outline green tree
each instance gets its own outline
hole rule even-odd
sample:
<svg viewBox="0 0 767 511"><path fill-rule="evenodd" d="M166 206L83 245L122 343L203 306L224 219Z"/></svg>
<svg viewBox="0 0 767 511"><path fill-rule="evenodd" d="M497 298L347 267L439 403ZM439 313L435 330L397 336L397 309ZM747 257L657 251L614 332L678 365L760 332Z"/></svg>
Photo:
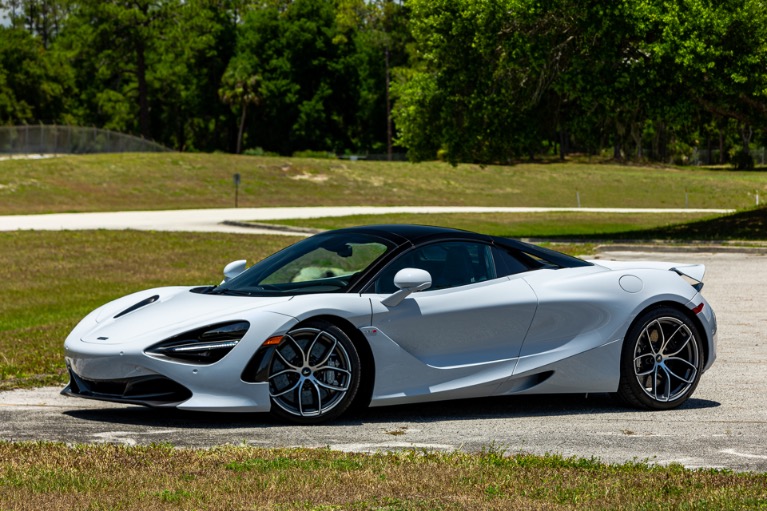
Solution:
<svg viewBox="0 0 767 511"><path fill-rule="evenodd" d="M767 13L761 0L731 0L720 2L712 2L701 0L663 1L663 37L655 48L675 64L675 73L668 79L686 83L688 94L702 108L718 117L736 120L742 144L742 167L754 166L747 155L755 128L767 126Z"/></svg>
<svg viewBox="0 0 767 511"><path fill-rule="evenodd" d="M540 122L541 114L547 110L544 100L568 53L570 37L568 20L548 14L534 2L525 0L501 0L486 2L466 0L415 0L411 3L413 32L425 63L424 67L413 72L408 82L398 87L399 100L396 110L400 139L413 159L433 158L438 150L442 150L449 161L504 162L512 157L533 152L544 135L544 125Z"/></svg>
<svg viewBox="0 0 767 511"><path fill-rule="evenodd" d="M66 122L70 119L66 113L68 107L67 98L71 93L74 84L72 70L62 56L45 50L39 37L33 35L23 29L0 26L0 123L9 124L16 124L46 122Z"/></svg>
<svg viewBox="0 0 767 511"><path fill-rule="evenodd" d="M39 37L44 48L48 49L64 23L70 7L72 0L5 0L0 2L0 8L5 11L11 24L15 28L22 28Z"/></svg>
<svg viewBox="0 0 767 511"><path fill-rule="evenodd" d="M60 48L70 54L77 70L83 121L122 131L134 132L148 138L152 137L150 122L150 70L159 58L157 46L181 5L180 0L81 0L74 8L59 38Z"/></svg>
<svg viewBox="0 0 767 511"><path fill-rule="evenodd" d="M249 106L257 106L261 100L259 93L260 79L259 75L247 76L238 76L235 71L229 70L224 76L222 82L222 86L219 92L222 100L227 104L240 110L240 117L237 140L236 150L236 154L240 154L242 149L242 139L244 131L247 110Z"/></svg>
<svg viewBox="0 0 767 511"><path fill-rule="evenodd" d="M286 154L302 149L341 151L350 144L347 128L354 124L358 76L355 70L355 52L350 40L342 37L337 23L335 4L329 0L294 0L247 11L238 30L237 51L229 66L231 76L261 76L258 94L263 99L251 119L246 129L246 144L255 139L263 147Z"/></svg>

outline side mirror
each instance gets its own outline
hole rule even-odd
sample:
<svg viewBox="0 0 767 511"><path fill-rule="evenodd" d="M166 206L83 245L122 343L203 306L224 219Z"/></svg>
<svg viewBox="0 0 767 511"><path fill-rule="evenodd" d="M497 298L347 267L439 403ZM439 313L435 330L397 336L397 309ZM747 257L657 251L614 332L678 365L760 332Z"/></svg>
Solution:
<svg viewBox="0 0 767 511"><path fill-rule="evenodd" d="M427 289L432 286L432 279L430 273L424 270L413 268L404 268L398 272L394 277L394 284L400 290L381 301L386 307L393 307L399 305L406 297L415 292Z"/></svg>
<svg viewBox="0 0 767 511"><path fill-rule="evenodd" d="M246 268L246 260L238 260L230 263L226 265L223 271L224 275L224 279L221 284L225 283L241 274Z"/></svg>

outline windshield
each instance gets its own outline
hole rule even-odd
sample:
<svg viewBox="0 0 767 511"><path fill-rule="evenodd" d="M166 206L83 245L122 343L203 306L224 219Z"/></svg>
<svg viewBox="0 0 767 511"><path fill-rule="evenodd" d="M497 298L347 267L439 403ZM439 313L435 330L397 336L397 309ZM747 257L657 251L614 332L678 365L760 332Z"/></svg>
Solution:
<svg viewBox="0 0 767 511"><path fill-rule="evenodd" d="M215 288L212 293L254 296L264 296L338 292L346 291L358 275L395 246L387 240L369 235L337 232L316 235L301 241L257 263L237 277Z"/></svg>

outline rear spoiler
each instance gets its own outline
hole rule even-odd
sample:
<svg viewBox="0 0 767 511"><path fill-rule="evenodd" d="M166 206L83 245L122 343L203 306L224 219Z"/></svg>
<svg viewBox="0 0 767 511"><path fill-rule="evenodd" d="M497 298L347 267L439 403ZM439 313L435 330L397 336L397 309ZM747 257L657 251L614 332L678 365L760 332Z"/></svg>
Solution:
<svg viewBox="0 0 767 511"><path fill-rule="evenodd" d="M703 289L703 283L702 281L705 274L705 266L702 264L697 264L695 265L688 265L676 266L669 269L683 277L685 277L694 282L690 282L693 287L699 292Z"/></svg>
<svg viewBox="0 0 767 511"><path fill-rule="evenodd" d="M672 271L676 273L687 280L697 291L701 291L703 287L703 280L705 273L705 265L701 264L684 264L649 261L618 261L590 260L591 263L613 270L654 269Z"/></svg>

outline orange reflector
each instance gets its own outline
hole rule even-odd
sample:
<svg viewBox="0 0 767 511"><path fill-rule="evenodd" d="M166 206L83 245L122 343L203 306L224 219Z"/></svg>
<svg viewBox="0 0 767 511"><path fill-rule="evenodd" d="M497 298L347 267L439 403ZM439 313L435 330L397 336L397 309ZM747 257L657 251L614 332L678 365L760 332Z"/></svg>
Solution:
<svg viewBox="0 0 767 511"><path fill-rule="evenodd" d="M702 311L704 307L704 303L700 303L699 305L692 309L692 312L697 315L698 314Z"/></svg>
<svg viewBox="0 0 767 511"><path fill-rule="evenodd" d="M278 345L282 340L283 336L279 335L281 336L274 336L267 339L262 345L265 346L269 346Z"/></svg>

